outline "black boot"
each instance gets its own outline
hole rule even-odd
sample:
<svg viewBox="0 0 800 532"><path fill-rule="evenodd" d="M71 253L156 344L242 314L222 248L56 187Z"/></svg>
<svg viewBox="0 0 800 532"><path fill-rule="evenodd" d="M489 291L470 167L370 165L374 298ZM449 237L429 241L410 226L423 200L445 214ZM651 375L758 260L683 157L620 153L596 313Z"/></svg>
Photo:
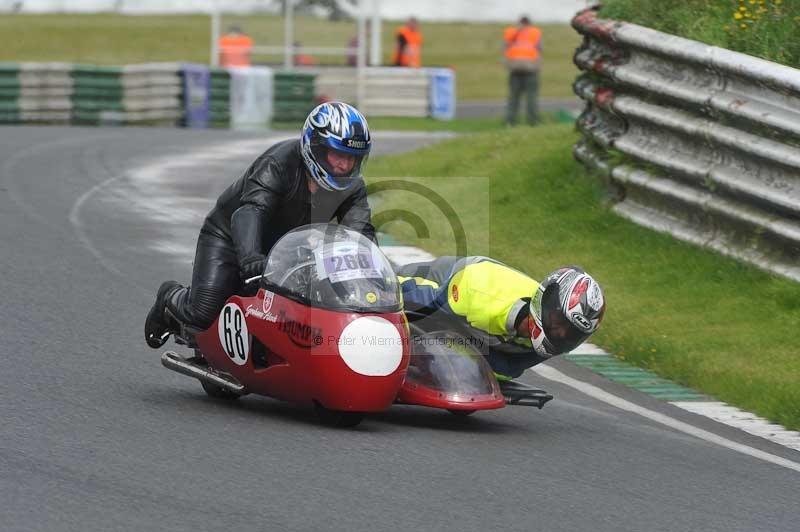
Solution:
<svg viewBox="0 0 800 532"><path fill-rule="evenodd" d="M180 284L174 281L165 281L160 287L157 293L156 300L153 306L148 313L144 327L145 339L150 348L157 349L164 345L172 332L174 332L170 326L170 320L165 311L167 303L174 294L174 293L182 288Z"/></svg>

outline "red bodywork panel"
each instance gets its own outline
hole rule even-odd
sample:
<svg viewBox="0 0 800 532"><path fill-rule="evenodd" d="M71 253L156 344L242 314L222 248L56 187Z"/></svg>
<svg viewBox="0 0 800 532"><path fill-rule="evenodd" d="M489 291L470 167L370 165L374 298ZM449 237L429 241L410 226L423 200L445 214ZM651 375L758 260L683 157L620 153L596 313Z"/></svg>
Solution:
<svg viewBox="0 0 800 532"><path fill-rule="evenodd" d="M505 399L496 383L493 385L494 390L492 394L454 396L410 381L405 381L398 395L397 402L452 410L479 410L498 409L506 406Z"/></svg>
<svg viewBox="0 0 800 532"><path fill-rule="evenodd" d="M231 375L250 392L290 401L317 401L328 409L363 412L378 412L387 409L395 400L405 375L409 360L408 333L402 312L374 314L327 310L309 307L277 294L260 289L255 297L232 297L211 327L195 337L199 349L213 368ZM340 354L339 344L344 328L359 318L376 317L393 324L402 345L402 355L396 368L386 375L366 375L354 371ZM246 326L249 340L246 357L236 358L236 326L241 330L242 316ZM254 363L254 356L265 352L266 356ZM239 342L239 351L244 342Z"/></svg>

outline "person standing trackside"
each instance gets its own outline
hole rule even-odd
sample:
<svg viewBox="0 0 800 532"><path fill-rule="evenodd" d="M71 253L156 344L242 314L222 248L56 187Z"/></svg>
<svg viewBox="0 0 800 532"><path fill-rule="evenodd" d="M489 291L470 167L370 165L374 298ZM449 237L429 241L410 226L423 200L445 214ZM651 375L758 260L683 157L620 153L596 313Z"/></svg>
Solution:
<svg viewBox="0 0 800 532"><path fill-rule="evenodd" d="M516 124L520 99L524 93L526 100L526 120L529 125L535 125L538 120L538 107L539 73L541 61L542 41L542 35L541 30L530 23L530 19L526 16L522 16L517 27L507 27L504 33L505 62L509 70L509 92L506 121L510 125Z"/></svg>
<svg viewBox="0 0 800 532"><path fill-rule="evenodd" d="M394 66L411 67L417 68L421 66L421 47L423 40L422 35L418 27L418 20L414 17L410 17L407 21L405 25L399 28L396 34L397 40L393 61Z"/></svg>
<svg viewBox="0 0 800 532"><path fill-rule="evenodd" d="M251 54L253 46L253 42L252 38L245 34L238 25L231 25L227 34L223 35L218 42L219 56L219 64L223 67L238 67L251 65Z"/></svg>

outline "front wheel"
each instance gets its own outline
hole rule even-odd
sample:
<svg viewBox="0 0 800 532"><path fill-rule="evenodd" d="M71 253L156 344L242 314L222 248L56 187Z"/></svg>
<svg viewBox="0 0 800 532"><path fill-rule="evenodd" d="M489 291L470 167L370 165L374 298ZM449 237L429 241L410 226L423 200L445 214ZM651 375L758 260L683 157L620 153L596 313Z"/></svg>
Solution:
<svg viewBox="0 0 800 532"><path fill-rule="evenodd" d="M327 408L318 403L315 403L315 410L318 417L323 424L334 427L343 428L351 428L356 426L365 418L366 414L362 412L356 412L333 410Z"/></svg>

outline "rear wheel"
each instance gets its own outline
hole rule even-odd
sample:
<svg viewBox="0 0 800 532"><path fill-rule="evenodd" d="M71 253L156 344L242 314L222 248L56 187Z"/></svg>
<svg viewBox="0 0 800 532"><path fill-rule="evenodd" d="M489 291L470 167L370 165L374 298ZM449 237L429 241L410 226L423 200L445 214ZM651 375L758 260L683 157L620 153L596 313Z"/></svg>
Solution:
<svg viewBox="0 0 800 532"><path fill-rule="evenodd" d="M362 412L341 411L328 409L320 404L315 402L315 410L318 417L323 424L334 427L345 428L355 427L365 418L366 414Z"/></svg>
<svg viewBox="0 0 800 532"><path fill-rule="evenodd" d="M475 413L477 411L475 410L464 410L450 409L449 412L454 415L458 417L466 417L471 415Z"/></svg>
<svg viewBox="0 0 800 532"><path fill-rule="evenodd" d="M211 397L219 399L228 400L234 400L239 398L239 395L214 384L203 381L200 381L203 388L206 393Z"/></svg>

